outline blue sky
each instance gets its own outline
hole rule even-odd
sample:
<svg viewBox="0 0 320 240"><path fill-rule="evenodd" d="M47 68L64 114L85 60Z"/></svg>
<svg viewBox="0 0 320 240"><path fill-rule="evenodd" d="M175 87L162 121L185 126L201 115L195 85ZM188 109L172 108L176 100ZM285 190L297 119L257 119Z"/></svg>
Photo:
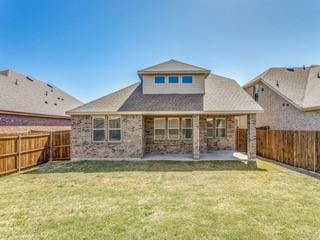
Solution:
<svg viewBox="0 0 320 240"><path fill-rule="evenodd" d="M137 81L136 70L170 59L176 59L210 69L215 73L236 79L241 85L268 68L274 66L296 66L320 64L320 1L250 0L161 0L156 1L146 0L109 1L105 0L0 0L0 69L12 69L51 83L61 88L85 102L89 101Z"/></svg>

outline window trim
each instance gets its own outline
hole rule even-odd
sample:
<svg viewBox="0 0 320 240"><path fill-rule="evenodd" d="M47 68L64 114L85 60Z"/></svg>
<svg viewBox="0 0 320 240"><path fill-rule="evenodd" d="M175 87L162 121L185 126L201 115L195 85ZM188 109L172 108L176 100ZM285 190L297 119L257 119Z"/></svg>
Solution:
<svg viewBox="0 0 320 240"><path fill-rule="evenodd" d="M191 75L182 75L182 84L190 85L193 84L193 76ZM191 77L191 83L185 83L184 81L184 77Z"/></svg>
<svg viewBox="0 0 320 240"><path fill-rule="evenodd" d="M214 134L215 132L215 138L220 139L228 138L227 137L227 121L225 117L218 117L220 118L215 118L214 123L215 121L214 126L214 130L215 128ZM225 126L224 128L218 127L216 126L218 125L216 125L218 121L216 120L221 119L225 121ZM223 137L219 137L217 133L218 128L219 129L225 129L225 136Z"/></svg>
<svg viewBox="0 0 320 240"><path fill-rule="evenodd" d="M159 141L166 140L167 138L166 134L167 132L167 127L166 118L164 117L156 117L158 118L154 118L153 121L153 138L155 141ZM156 129L164 130L164 138L156 138L156 134L155 133L156 130L155 125L155 121L157 120L161 120L159 119L164 120L165 125L164 128L158 128Z"/></svg>
<svg viewBox="0 0 320 240"><path fill-rule="evenodd" d="M180 140L180 118L178 117L168 117L167 122L167 136L168 140ZM177 128L178 132L178 138L170 138L169 130L172 130L170 129L176 130ZM169 124L169 120L178 120L178 127L176 128L170 128Z"/></svg>
<svg viewBox="0 0 320 240"><path fill-rule="evenodd" d="M192 140L193 138L193 118L191 117L183 117L181 120L181 139L184 140ZM190 138L185 138L183 135L183 130L184 130L187 129L191 129L192 131L192 137ZM183 121L187 119L190 119L191 121L191 128L187 128L183 126Z"/></svg>
<svg viewBox="0 0 320 240"><path fill-rule="evenodd" d="M179 75L168 75L168 84L173 85L179 85L180 81L180 79ZM170 83L170 77L177 77L178 78L178 82L176 83Z"/></svg>
<svg viewBox="0 0 320 240"><path fill-rule="evenodd" d="M207 134L207 138L211 138L209 139L215 138L215 119L213 117L209 117L207 118L206 119L207 128L206 130ZM208 136L208 129L212 129L213 135L214 136ZM208 127L208 121L211 120L213 121L213 123L212 127Z"/></svg>
<svg viewBox="0 0 320 240"><path fill-rule="evenodd" d="M164 75L156 75L155 74L154 79L153 81L154 85L162 85L166 84L166 76ZM156 83L156 78L158 77L163 77L164 81L163 83Z"/></svg>
<svg viewBox="0 0 320 240"><path fill-rule="evenodd" d="M108 116L108 142L113 143L120 143L122 140L122 132L121 125L122 127L121 120L121 115L110 115L112 116ZM110 130L120 130L120 140L110 140ZM120 123L118 124L120 124L119 128L111 128L110 125L110 120L112 120L116 119L119 118Z"/></svg>
<svg viewBox="0 0 320 240"><path fill-rule="evenodd" d="M106 141L106 134L105 121L106 117L104 116L92 116L92 142L95 143L101 143ZM98 141L94 140L94 131L97 130L104 130L104 140L100 141ZM94 125L94 120L96 119L103 119L104 123L104 124L103 128L95 128Z"/></svg>

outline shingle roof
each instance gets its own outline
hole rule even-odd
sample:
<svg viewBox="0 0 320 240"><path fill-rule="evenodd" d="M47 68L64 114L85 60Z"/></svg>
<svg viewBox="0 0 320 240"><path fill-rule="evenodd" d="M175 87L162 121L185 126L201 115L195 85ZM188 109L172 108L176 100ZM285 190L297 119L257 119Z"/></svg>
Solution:
<svg viewBox="0 0 320 240"><path fill-rule="evenodd" d="M67 116L65 112L82 104L83 103L56 87L46 83L26 76L10 70L0 71L0 111L7 112L21 113L39 115L44 115L61 117L65 117Z"/></svg>
<svg viewBox="0 0 320 240"><path fill-rule="evenodd" d="M68 112L71 114L114 113L134 112L145 113L160 113L164 112L168 113L187 112L203 113L207 112L226 113L250 113L264 111L234 80L211 74L205 79L205 94L142 94L142 83L137 83L113 93L93 101Z"/></svg>
<svg viewBox="0 0 320 240"><path fill-rule="evenodd" d="M311 67L295 68L271 68L258 76L243 86L245 88L252 86L260 81L261 81L272 89L281 96L285 98L300 110L311 110L320 108L320 66L309 66Z"/></svg>
<svg viewBox="0 0 320 240"><path fill-rule="evenodd" d="M209 74L211 70L209 70L199 67L185 63L172 59L171 60L143 69L138 71L138 74L157 73L200 73Z"/></svg>

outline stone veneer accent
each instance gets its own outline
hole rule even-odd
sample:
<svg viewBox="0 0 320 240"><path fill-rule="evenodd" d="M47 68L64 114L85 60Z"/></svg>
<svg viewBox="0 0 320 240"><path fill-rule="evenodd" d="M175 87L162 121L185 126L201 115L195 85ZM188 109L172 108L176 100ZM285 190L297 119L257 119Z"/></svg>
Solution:
<svg viewBox="0 0 320 240"><path fill-rule="evenodd" d="M248 115L247 116L247 151L248 159L251 160L256 160L256 114L250 114Z"/></svg>
<svg viewBox="0 0 320 240"><path fill-rule="evenodd" d="M297 108L280 96L267 86L260 82L260 89L263 88L263 91L260 90L258 104L262 106L265 112L257 114L257 128L262 127L269 126L271 130L299 130L316 131L320 131L320 111L310 111L306 112L298 110ZM240 122L240 128L245 127L246 123L245 117L241 117ZM246 89L250 96L253 96L253 87L251 87Z"/></svg>
<svg viewBox="0 0 320 240"><path fill-rule="evenodd" d="M71 136L72 150L71 154L72 159L120 159L118 160L129 158L138 159L143 156L143 115L121 115L121 142L117 143L109 143L107 140L101 143L93 143L92 138L92 116L72 116L72 127ZM107 115L105 123L106 136L108 136L108 126Z"/></svg>
<svg viewBox="0 0 320 240"><path fill-rule="evenodd" d="M197 159L196 160L200 159L200 119L199 115L193 115L193 149L193 159Z"/></svg>

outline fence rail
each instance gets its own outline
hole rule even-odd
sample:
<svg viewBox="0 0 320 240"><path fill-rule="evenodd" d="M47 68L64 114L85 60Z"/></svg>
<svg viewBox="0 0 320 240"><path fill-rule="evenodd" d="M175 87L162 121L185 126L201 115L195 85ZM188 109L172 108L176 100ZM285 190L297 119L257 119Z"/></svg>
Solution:
<svg viewBox="0 0 320 240"><path fill-rule="evenodd" d="M20 135L6 136L0 137L0 175L8 174L13 172L17 172L40 164L46 162L50 160L54 161L61 160L70 160L70 131L62 131L58 132L45 133L33 132L27 135Z"/></svg>
<svg viewBox="0 0 320 240"><path fill-rule="evenodd" d="M258 129L256 138L257 144L257 155L283 163L293 166L303 168L310 171L320 172L320 131L291 131L269 130L262 130ZM243 146L246 146L247 137L246 136L247 131L244 129L237 129L237 142L236 146L238 151L247 151Z"/></svg>

